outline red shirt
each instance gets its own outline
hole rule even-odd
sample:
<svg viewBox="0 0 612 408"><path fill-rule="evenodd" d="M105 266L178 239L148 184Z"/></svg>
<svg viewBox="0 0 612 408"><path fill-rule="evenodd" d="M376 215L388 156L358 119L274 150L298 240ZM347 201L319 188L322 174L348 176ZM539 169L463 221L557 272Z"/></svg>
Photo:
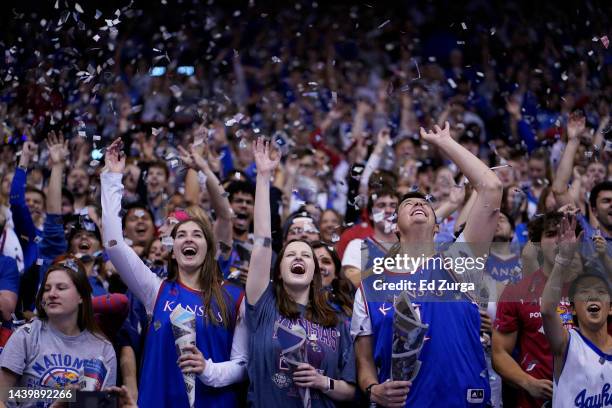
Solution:
<svg viewBox="0 0 612 408"><path fill-rule="evenodd" d="M336 245L336 250L341 260L343 257L344 252L350 241L356 239L364 239L370 237L374 235L374 231L369 223L360 223L351 227L343 232L339 240Z"/></svg>
<svg viewBox="0 0 612 408"><path fill-rule="evenodd" d="M505 288L498 303L495 324L495 329L502 333L509 333L518 332L517 340L519 349L518 362L523 371L537 379L548 379L552 381L553 375L553 358L548 341L544 334L543 324L540 310L541 296L545 286L547 278L541 269L516 283ZM572 316L567 295L569 285L565 284L563 291L564 295L557 309L566 329L571 329L573 325ZM518 401L518 407L524 408L531 407L541 407L545 401L533 399L525 390L519 390Z"/></svg>

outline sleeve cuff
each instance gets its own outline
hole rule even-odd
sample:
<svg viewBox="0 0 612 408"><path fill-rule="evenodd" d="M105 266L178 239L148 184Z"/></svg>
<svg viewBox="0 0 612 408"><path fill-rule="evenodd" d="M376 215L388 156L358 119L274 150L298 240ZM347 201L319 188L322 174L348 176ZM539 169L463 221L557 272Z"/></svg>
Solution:
<svg viewBox="0 0 612 408"><path fill-rule="evenodd" d="M212 367L214 363L211 359L206 359L206 364L204 370L198 377L203 384L207 385L211 385L214 372L213 367Z"/></svg>

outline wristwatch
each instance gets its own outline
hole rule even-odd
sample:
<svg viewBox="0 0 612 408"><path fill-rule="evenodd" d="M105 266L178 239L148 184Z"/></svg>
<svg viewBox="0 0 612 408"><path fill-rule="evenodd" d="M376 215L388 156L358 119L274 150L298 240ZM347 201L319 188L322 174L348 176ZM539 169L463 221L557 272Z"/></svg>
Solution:
<svg viewBox="0 0 612 408"><path fill-rule="evenodd" d="M378 383L373 383L369 385L368 385L365 391L367 398L368 401L371 402L371 394L373 386L378 385Z"/></svg>

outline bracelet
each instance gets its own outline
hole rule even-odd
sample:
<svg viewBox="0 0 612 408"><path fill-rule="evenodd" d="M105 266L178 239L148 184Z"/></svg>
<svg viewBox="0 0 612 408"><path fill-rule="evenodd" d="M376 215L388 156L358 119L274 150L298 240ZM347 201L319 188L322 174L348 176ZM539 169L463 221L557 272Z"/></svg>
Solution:
<svg viewBox="0 0 612 408"><path fill-rule="evenodd" d="M266 248L267 248L271 247L272 239L269 237L255 236L254 239L254 245L260 245Z"/></svg>
<svg viewBox="0 0 612 408"><path fill-rule="evenodd" d="M331 390L331 381L330 377L326 377L327 381L327 384L325 390L322 392L325 394L329 393Z"/></svg>
<svg viewBox="0 0 612 408"><path fill-rule="evenodd" d="M558 253L555 257L555 263L557 263L562 266L566 267L570 265L572 262L572 260L564 257L559 254Z"/></svg>

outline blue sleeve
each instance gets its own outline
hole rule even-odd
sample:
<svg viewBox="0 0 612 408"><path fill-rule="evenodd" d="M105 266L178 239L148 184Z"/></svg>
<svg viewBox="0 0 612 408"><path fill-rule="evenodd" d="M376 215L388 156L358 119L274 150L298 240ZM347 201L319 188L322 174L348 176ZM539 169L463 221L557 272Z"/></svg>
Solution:
<svg viewBox="0 0 612 408"><path fill-rule="evenodd" d="M222 146L219 152L221 157L222 177L225 178L234 170L234 166L232 153L229 145L226 144Z"/></svg>
<svg viewBox="0 0 612 408"><path fill-rule="evenodd" d="M529 124L524 120L520 120L517 125L517 129L518 133L521 138L525 143L527 147L528 152L530 153L538 147L538 143L535 137L533 130Z"/></svg>
<svg viewBox="0 0 612 408"><path fill-rule="evenodd" d="M42 234L42 240L39 245L39 256L41 257L46 261L51 261L68 250L68 244L64 233L63 216L56 214L47 214L44 223Z"/></svg>
<svg viewBox="0 0 612 408"><path fill-rule="evenodd" d="M31 215L27 206L25 197L26 181L26 172L18 166L15 171L11 186L9 201L16 233L19 239L22 240L34 241L36 237L36 228L33 222Z"/></svg>
<svg viewBox="0 0 612 408"><path fill-rule="evenodd" d="M250 305L247 298L246 301L246 305L245 314L247 327L252 334L262 325L267 323L272 325L276 317L276 310L277 310L275 297L272 285L270 282L265 290L255 305Z"/></svg>
<svg viewBox="0 0 612 408"><path fill-rule="evenodd" d="M256 165L253 161L253 163L249 165L246 169L244 169L245 172L249 178L251 182L255 183L256 177Z"/></svg>
<svg viewBox="0 0 612 408"><path fill-rule="evenodd" d="M18 294L19 288L19 274L17 265L16 260L10 257L2 256L0 258L0 290L7 290Z"/></svg>

